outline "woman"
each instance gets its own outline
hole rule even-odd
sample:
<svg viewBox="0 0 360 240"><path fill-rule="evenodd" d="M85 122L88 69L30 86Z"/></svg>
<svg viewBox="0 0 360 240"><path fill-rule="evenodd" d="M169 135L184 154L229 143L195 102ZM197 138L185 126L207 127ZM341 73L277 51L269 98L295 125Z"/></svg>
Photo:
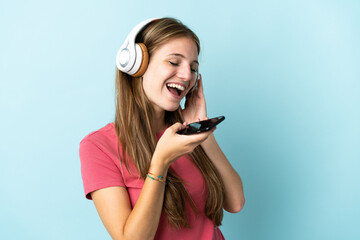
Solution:
<svg viewBox="0 0 360 240"><path fill-rule="evenodd" d="M187 123L207 119L206 108L201 74L198 78L198 56L200 49L199 40L195 34L178 20L170 18L164 18L147 21L135 27L117 54L116 89L116 114L114 122L86 136L80 143L80 155L83 179L86 197L93 200L100 217L112 239L224 239L218 227L222 223L223 209L232 213L239 212L245 204L241 180L217 144L212 131L193 135L180 135L175 132L184 128ZM139 68L130 70L127 64L132 61L128 54L132 54L131 39L140 45L144 56ZM185 110L180 108L180 101L186 96ZM146 54L150 56L146 64Z"/></svg>

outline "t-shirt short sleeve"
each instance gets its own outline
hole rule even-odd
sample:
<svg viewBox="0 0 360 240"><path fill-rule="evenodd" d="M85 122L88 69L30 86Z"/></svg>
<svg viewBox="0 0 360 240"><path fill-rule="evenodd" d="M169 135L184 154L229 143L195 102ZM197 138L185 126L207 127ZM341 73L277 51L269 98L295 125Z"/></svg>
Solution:
<svg viewBox="0 0 360 240"><path fill-rule="evenodd" d="M120 170L114 160L106 153L105 149L103 149L97 144L90 139L85 138L81 141L79 149L79 153L81 164L81 173L84 187L85 195L87 199L91 199L91 192L104 188L115 186L126 187Z"/></svg>

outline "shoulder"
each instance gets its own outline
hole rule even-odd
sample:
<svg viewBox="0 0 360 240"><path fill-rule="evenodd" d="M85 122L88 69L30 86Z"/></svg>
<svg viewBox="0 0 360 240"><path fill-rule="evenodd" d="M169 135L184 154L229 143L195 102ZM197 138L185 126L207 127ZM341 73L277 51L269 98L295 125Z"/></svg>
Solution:
<svg viewBox="0 0 360 240"><path fill-rule="evenodd" d="M114 123L110 123L105 126L101 128L86 135L80 142L79 149L80 157L90 155L94 155L96 152L96 155L106 155L112 159L117 159L119 146L118 139L116 133Z"/></svg>
<svg viewBox="0 0 360 240"><path fill-rule="evenodd" d="M88 134L80 141L79 154L81 165L81 172L86 198L91 199L90 193L96 190L113 186L125 186L120 164L118 148L119 146L115 129L114 124L110 123L105 126Z"/></svg>
<svg viewBox="0 0 360 240"><path fill-rule="evenodd" d="M107 125L97 130L91 132L84 137L80 142L80 146L89 143L100 146L105 146L110 144L117 143L117 137L114 124L112 123L108 123Z"/></svg>

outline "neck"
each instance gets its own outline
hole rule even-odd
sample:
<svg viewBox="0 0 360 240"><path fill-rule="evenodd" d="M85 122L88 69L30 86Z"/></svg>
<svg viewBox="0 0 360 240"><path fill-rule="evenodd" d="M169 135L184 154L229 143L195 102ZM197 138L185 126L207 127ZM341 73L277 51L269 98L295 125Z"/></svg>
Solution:
<svg viewBox="0 0 360 240"><path fill-rule="evenodd" d="M155 128L156 133L160 132L166 128L165 119L165 111L163 110L155 110L154 115L153 123Z"/></svg>

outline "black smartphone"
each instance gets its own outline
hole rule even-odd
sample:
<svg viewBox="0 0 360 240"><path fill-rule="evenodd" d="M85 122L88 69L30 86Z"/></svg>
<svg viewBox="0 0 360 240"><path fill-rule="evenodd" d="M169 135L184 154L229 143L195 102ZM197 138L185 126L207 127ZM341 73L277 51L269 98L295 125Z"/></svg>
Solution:
<svg viewBox="0 0 360 240"><path fill-rule="evenodd" d="M208 131L212 129L226 118L224 116L220 116L218 117L212 118L210 119L192 123L188 124L185 128L177 132L179 134L185 135L189 135L199 133Z"/></svg>

